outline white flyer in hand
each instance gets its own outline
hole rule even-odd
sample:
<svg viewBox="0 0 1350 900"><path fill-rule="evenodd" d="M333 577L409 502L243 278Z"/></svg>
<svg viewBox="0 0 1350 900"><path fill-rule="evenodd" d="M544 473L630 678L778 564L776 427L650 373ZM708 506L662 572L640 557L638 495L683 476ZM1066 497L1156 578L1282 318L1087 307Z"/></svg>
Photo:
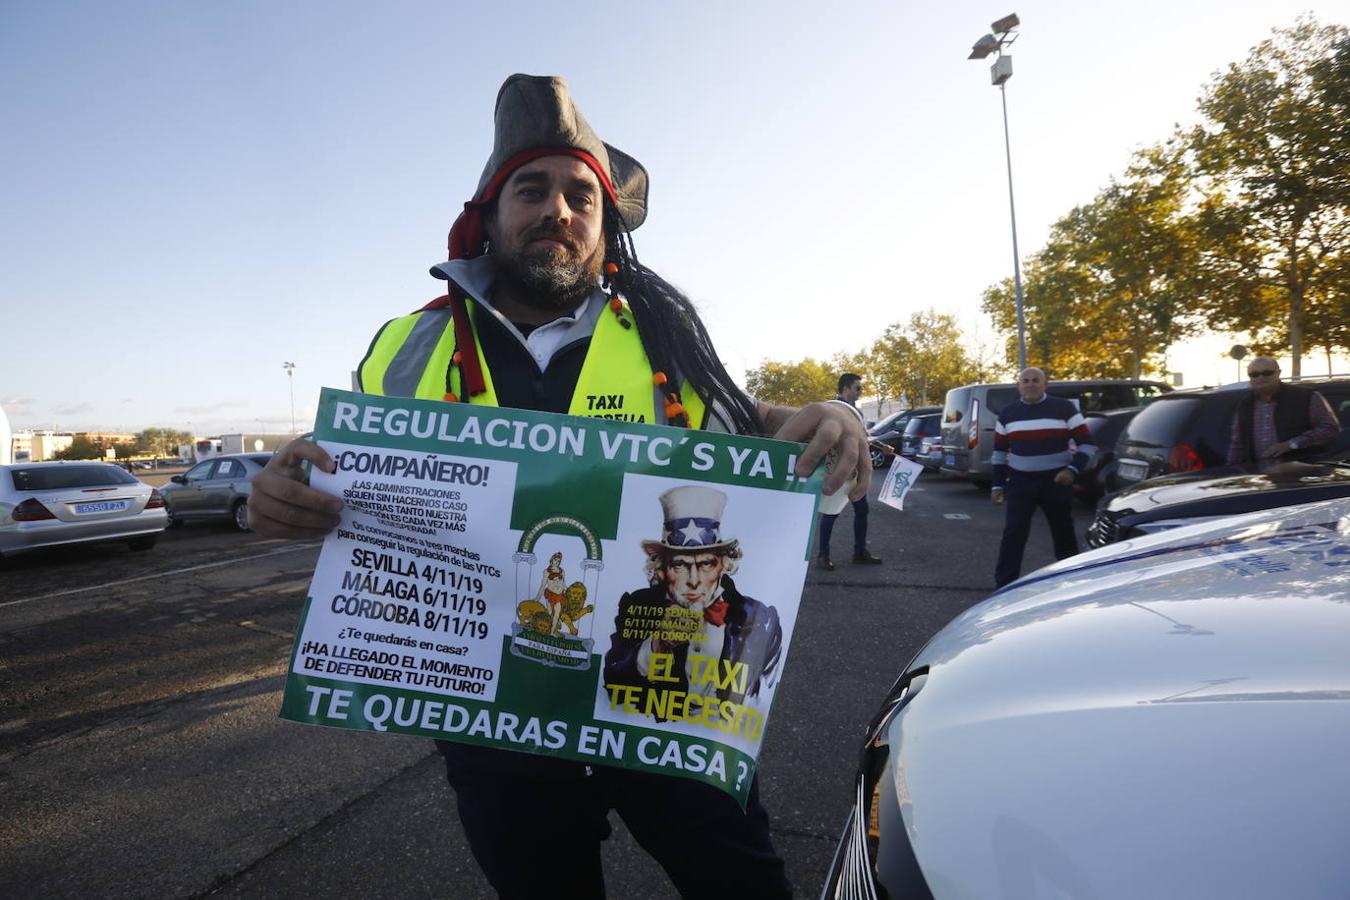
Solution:
<svg viewBox="0 0 1350 900"><path fill-rule="evenodd" d="M923 470L923 466L897 454L894 458L879 493L879 500L884 503L897 509L903 509L903 501L905 496L916 481Z"/></svg>

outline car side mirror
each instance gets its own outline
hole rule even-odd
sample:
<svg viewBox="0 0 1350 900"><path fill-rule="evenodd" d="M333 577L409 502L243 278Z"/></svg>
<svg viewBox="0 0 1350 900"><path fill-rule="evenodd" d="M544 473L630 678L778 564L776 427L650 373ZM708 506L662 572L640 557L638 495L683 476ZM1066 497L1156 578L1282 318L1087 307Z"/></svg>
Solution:
<svg viewBox="0 0 1350 900"><path fill-rule="evenodd" d="M187 482L185 477L181 474L172 475L170 480L174 483L181 484L186 484Z"/></svg>

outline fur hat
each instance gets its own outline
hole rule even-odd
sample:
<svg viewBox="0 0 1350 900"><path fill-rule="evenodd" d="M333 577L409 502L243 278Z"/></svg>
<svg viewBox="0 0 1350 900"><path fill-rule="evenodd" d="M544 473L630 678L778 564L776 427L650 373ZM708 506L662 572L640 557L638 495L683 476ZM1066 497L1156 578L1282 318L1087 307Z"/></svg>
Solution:
<svg viewBox="0 0 1350 900"><path fill-rule="evenodd" d="M482 210L493 202L513 171L534 159L554 155L569 155L584 161L596 174L608 199L614 204L627 230L636 230L645 220L649 177L644 167L630 156L602 141L579 111L562 77L515 74L506 79L498 93L494 115L495 128L493 149L482 174L475 193L453 225L449 239L450 259L480 256L485 239Z"/></svg>

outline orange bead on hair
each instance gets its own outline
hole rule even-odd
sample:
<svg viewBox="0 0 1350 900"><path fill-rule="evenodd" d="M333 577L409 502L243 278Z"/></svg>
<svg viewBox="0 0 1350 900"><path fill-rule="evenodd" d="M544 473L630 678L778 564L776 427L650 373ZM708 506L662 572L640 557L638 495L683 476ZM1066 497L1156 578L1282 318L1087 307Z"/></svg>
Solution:
<svg viewBox="0 0 1350 900"><path fill-rule="evenodd" d="M685 411L682 405L678 403L670 403L665 408L665 415L668 420L676 418L678 416L683 415Z"/></svg>
<svg viewBox="0 0 1350 900"><path fill-rule="evenodd" d="M447 402L458 402L458 398L456 394L452 392L448 392L443 395L443 400Z"/></svg>
<svg viewBox="0 0 1350 900"><path fill-rule="evenodd" d="M618 298L612 298L609 305L612 310L617 313L621 311L623 307L622 301Z"/></svg>
<svg viewBox="0 0 1350 900"><path fill-rule="evenodd" d="M661 386L666 384L668 380L666 375L662 372L658 371L653 373L653 382L655 386Z"/></svg>
<svg viewBox="0 0 1350 900"><path fill-rule="evenodd" d="M463 359L463 355L461 351L457 350L453 353L452 362L457 365L461 363Z"/></svg>
<svg viewBox="0 0 1350 900"><path fill-rule="evenodd" d="M608 275L612 276L618 273L618 265L612 262L606 262L604 265L604 272Z"/></svg>

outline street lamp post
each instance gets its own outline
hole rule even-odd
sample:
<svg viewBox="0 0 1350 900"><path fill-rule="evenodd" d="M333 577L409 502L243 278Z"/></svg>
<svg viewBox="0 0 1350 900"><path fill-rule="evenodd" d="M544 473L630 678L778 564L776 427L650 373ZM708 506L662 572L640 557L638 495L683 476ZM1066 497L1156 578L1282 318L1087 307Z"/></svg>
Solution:
<svg viewBox="0 0 1350 900"><path fill-rule="evenodd" d="M294 398L293 373L296 365L292 362L288 361L283 363L283 366L286 371L290 388L291 433L293 437L296 433Z"/></svg>
<svg viewBox="0 0 1350 900"><path fill-rule="evenodd" d="M990 70L992 83L1000 89L1005 130L1005 152L1007 164L1014 264L1015 307L1018 336L1018 348L1019 370L1027 368L1027 360L1023 296L1020 272L1020 256L1018 248L1006 98L1006 83L1012 75L1012 60L1010 55L1005 55L1004 49L1016 40L1017 34L1016 29L1020 21L1014 12L991 24L992 33L984 35L974 44L968 59L983 59L996 51L998 55Z"/></svg>

